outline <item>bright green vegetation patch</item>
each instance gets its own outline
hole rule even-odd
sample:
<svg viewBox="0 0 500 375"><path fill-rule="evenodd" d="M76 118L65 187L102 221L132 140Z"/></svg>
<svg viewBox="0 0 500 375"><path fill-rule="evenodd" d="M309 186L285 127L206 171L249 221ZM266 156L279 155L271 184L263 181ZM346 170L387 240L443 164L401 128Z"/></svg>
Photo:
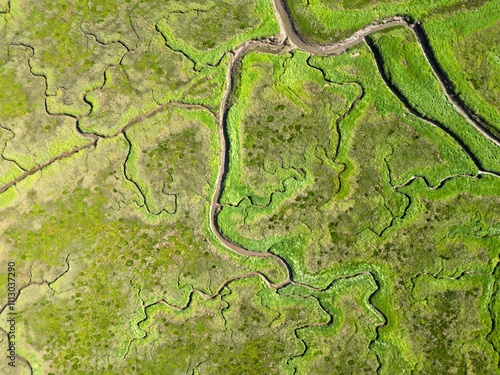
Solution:
<svg viewBox="0 0 500 375"><path fill-rule="evenodd" d="M415 182L403 191L413 199L408 211L408 220L378 246L377 257L391 263L394 273L394 285L391 289L392 306L398 306L397 316L389 317L389 325L380 330L380 341L388 344L380 347L379 351L388 369L411 368L418 364L426 366L428 372L432 368L445 367L454 361L463 368L479 373L490 373L492 364L499 360L489 343L499 335L496 330L491 332L490 312L488 307L496 298L491 295L492 279L490 275L498 259L499 239L495 233L498 225L498 208L489 204L498 205L498 195L494 192L498 187L498 180L490 178L476 180L468 178L459 178L448 183L441 189L434 191L427 190L423 184ZM454 289L464 289L438 298L449 307L428 302L416 307L413 290L419 278L416 269L440 279L443 285L454 283ZM466 293L466 284L448 279L447 276L463 279L470 278L478 288L472 293ZM446 342L446 356L441 355L444 345L429 345L431 338ZM467 357L482 357L479 364L464 360L462 353ZM463 350L458 343L473 342L472 345ZM421 290L433 294L431 287L423 286ZM374 299L374 303L382 303L382 299ZM435 357L437 362L432 364Z"/></svg>
<svg viewBox="0 0 500 375"><path fill-rule="evenodd" d="M418 360L417 368L419 372L426 373L434 372L439 373L466 372L477 373L495 373L497 369L497 355L486 339L492 323L487 308L491 285L493 279L491 275L465 275L458 279L436 278L427 274L422 274L412 279L414 286L411 294L414 300L414 305L404 315L410 326L408 332L412 342L411 348Z"/></svg>
<svg viewBox="0 0 500 375"><path fill-rule="evenodd" d="M221 1L205 1L201 2L193 1L186 2L182 1L170 2L171 12L157 24L158 29L164 36L168 45L175 50L179 50L188 55L199 65L216 63L224 53L232 49L247 39L256 39L277 34L279 30L271 2L266 0L242 0L237 2L225 0Z"/></svg>
<svg viewBox="0 0 500 375"><path fill-rule="evenodd" d="M363 89L363 101L352 109L353 117L347 117L340 123L341 139L347 141L340 144L339 157L349 165L351 156L364 158L361 150L370 150L374 147L366 147L375 139L379 139L375 147L380 147L386 149L386 158L390 172L392 185L397 186L407 181L413 176L424 176L431 185L435 186L448 176L461 173L469 173L474 174L477 170L470 158L461 146L444 130L425 122L420 118L410 114L399 100L392 93L386 85L379 73L371 52L365 44L354 49L351 53L332 58L319 57L311 59L311 64L323 70L328 80L341 83L352 82L359 82ZM376 111L382 116L392 120L383 119L378 125L367 127L368 135L356 135L354 123L362 114L369 102L374 104L369 111ZM352 154L346 146L355 137L359 137L360 146L351 146ZM365 120L376 123L368 114ZM363 146L362 142L368 143Z"/></svg>
<svg viewBox="0 0 500 375"><path fill-rule="evenodd" d="M444 92L427 61L414 35L409 29L401 27L375 34L371 37L374 41L374 45L383 59L384 73L389 80L406 99L415 110L426 117L437 121L444 127L459 138L463 143L478 160L482 168L496 172L500 171L500 160L498 154L498 147L472 126L465 119L444 96Z"/></svg>
<svg viewBox="0 0 500 375"><path fill-rule="evenodd" d="M497 84L500 80L500 51L498 42L500 35L500 2L492 1L475 11L456 15L443 22L430 22L425 25L425 30L429 38L436 56L453 85L455 91L464 102L490 125L500 132L500 111L498 105L500 101L500 88Z"/></svg>
<svg viewBox="0 0 500 375"><path fill-rule="evenodd" d="M410 17L415 20L440 19L447 17L451 14L464 12L478 8L488 0L439 0L431 2L424 2L417 0L390 1L384 0L371 1L365 0L345 1L311 0L307 1L299 0L286 0L294 20L294 24L298 31L304 39L317 43L329 43L338 41L348 37L365 26L392 16L397 16L401 15Z"/></svg>

